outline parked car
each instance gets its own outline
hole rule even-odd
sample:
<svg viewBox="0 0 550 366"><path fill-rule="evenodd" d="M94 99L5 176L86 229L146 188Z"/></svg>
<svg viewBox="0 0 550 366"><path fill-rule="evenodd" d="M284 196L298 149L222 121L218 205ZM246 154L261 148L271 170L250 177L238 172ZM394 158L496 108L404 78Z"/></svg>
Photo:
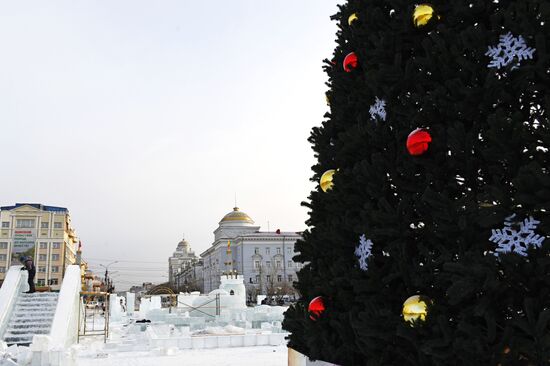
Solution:
<svg viewBox="0 0 550 366"><path fill-rule="evenodd" d="M94 309L98 307L98 302L96 301L90 301L86 303L86 307L89 309Z"/></svg>

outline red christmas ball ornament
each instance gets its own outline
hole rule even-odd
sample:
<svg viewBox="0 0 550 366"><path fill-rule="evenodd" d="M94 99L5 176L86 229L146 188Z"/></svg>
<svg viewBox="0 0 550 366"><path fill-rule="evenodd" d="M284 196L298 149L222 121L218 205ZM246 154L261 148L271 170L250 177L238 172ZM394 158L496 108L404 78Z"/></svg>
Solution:
<svg viewBox="0 0 550 366"><path fill-rule="evenodd" d="M412 131L409 135L407 139L407 143L406 143L409 154L414 156L418 156L424 154L428 150L429 144L433 140L429 132L420 128L415 129L417 130Z"/></svg>
<svg viewBox="0 0 550 366"><path fill-rule="evenodd" d="M345 56L343 63L343 67L346 72L350 72L354 69L357 68L358 63L358 59L357 55L353 52L352 52Z"/></svg>
<svg viewBox="0 0 550 366"><path fill-rule="evenodd" d="M316 321L322 314L325 310L325 305L324 300L322 296L318 296L311 300L308 307L308 311L310 314L310 319L314 321Z"/></svg>

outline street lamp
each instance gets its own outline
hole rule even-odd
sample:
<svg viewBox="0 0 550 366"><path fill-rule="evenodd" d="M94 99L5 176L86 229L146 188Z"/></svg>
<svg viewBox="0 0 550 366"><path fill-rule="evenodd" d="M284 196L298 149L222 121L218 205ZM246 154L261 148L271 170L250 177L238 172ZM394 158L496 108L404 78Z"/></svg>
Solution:
<svg viewBox="0 0 550 366"><path fill-rule="evenodd" d="M108 270L109 266L114 265L112 264L118 263L118 261L114 261L106 265L101 264L99 265L105 268L105 283L107 287L107 292L110 292L109 279L108 274Z"/></svg>

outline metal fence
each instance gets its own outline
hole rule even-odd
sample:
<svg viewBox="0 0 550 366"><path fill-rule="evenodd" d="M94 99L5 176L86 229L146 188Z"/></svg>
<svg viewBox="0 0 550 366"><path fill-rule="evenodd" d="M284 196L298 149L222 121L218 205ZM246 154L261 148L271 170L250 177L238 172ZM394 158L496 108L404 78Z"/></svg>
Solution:
<svg viewBox="0 0 550 366"><path fill-rule="evenodd" d="M79 342L81 337L103 335L105 344L108 337L109 331L109 297L110 293L104 292L80 292L79 326L77 342Z"/></svg>

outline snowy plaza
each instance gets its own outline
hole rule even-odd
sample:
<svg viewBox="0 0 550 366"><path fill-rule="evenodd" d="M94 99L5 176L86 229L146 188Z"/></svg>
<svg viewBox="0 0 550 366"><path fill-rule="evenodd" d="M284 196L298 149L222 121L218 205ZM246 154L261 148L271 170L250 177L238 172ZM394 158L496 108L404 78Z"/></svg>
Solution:
<svg viewBox="0 0 550 366"><path fill-rule="evenodd" d="M23 290L27 289L26 272L16 267L11 268L4 286L0 290L0 325L4 330L4 340L1 345L4 365L60 366L97 365L172 365L180 364L191 365L215 364L220 365L286 365L288 356L285 337L289 334L282 330L281 324L286 307L262 305L247 307L245 303L245 291L242 276L225 276L221 278L220 288L207 294L194 293L169 296L169 307L163 307L161 295L142 298L138 308L135 304L135 294L129 292L123 297L112 294L105 294L108 304L105 310L96 305L88 307L80 291L80 273L77 266L73 266L67 273L59 295L47 293L24 294Z"/></svg>

